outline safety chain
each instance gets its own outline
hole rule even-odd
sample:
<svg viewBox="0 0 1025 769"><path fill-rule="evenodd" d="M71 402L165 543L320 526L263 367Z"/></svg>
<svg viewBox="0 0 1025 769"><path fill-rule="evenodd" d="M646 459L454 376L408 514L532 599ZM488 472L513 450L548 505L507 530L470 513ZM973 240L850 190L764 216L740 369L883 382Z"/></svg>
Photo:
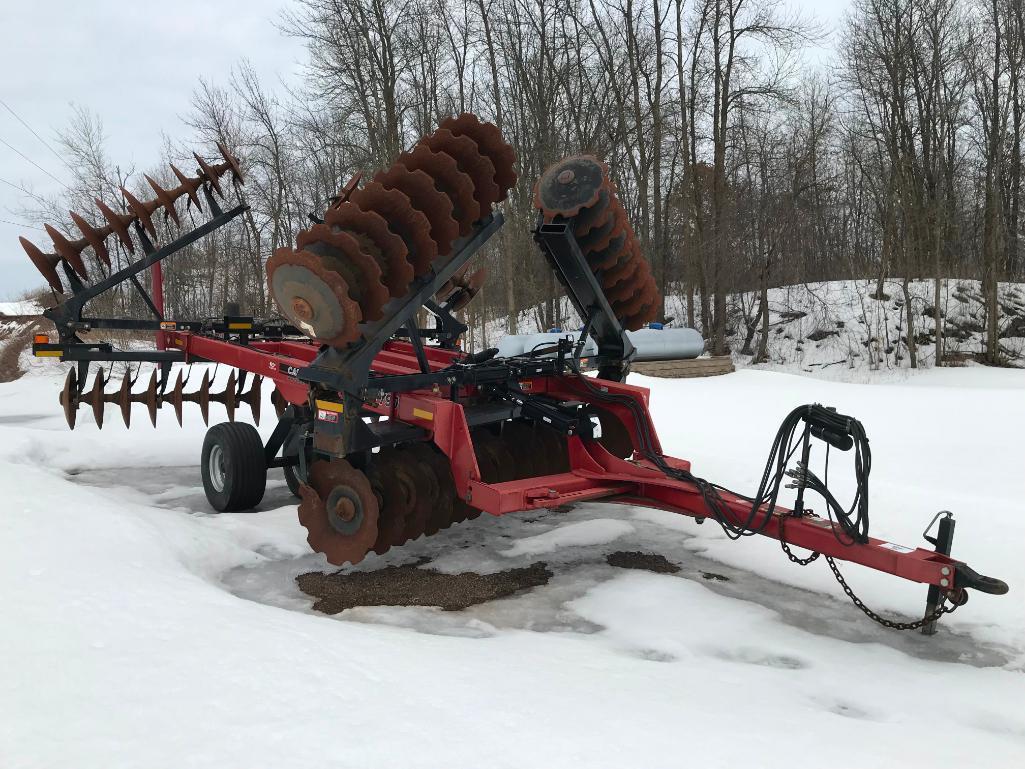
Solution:
<svg viewBox="0 0 1025 769"><path fill-rule="evenodd" d="M943 614L951 613L957 608L957 604L945 605L945 598L941 598L939 606L932 613L917 621L904 623L892 621L879 615L867 607L854 593L840 572L833 558L826 555L826 561L830 567L836 579L847 595L858 608L870 618L882 626L897 630L916 630L939 619Z"/></svg>
<svg viewBox="0 0 1025 769"><path fill-rule="evenodd" d="M918 629L939 619L943 614L951 613L957 608L957 604L946 605L946 599L942 597L938 608L923 618L913 622L897 622L883 617L867 607L863 601L855 594L846 581L832 557L826 555L825 559L837 581L854 604L858 608L872 620L885 627L897 630L913 630ZM784 533L785 520L788 516L784 515L780 517L779 534L781 547L791 562L805 566L817 560L821 554L816 551L806 558L800 558L792 552L785 540Z"/></svg>
<svg viewBox="0 0 1025 769"><path fill-rule="evenodd" d="M806 566L818 559L820 555L820 552L813 551L811 555L805 558L801 558L795 555L790 548L785 540L784 531L785 522L789 515L781 515L779 525L779 536L781 547L791 562L801 566Z"/></svg>

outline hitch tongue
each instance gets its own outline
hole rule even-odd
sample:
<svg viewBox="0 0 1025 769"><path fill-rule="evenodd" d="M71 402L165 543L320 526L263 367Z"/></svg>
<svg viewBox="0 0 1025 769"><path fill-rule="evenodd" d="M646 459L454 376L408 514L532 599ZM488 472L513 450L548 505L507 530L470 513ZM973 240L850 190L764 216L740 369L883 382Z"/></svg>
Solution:
<svg viewBox="0 0 1025 769"><path fill-rule="evenodd" d="M958 587L973 589L992 595L1003 595L1009 592L1009 586L1002 580L980 574L966 564L958 563L955 567L955 583Z"/></svg>

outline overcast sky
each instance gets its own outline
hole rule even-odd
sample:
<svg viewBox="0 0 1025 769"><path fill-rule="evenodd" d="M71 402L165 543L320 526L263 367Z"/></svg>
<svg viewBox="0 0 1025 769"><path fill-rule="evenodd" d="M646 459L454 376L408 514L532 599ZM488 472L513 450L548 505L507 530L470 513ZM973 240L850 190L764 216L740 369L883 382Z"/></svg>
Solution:
<svg viewBox="0 0 1025 769"><path fill-rule="evenodd" d="M200 77L223 83L234 63L248 57L267 84L297 82L304 52L299 42L281 35L275 24L293 0L176 0L167 4L122 0L37 0L33 3L3 0L0 23L6 34L0 49L0 212L0 301L45 284L17 242L22 234L49 252L51 244L45 232L27 227L19 211L32 201L12 184L46 196L60 191L70 173L49 147L56 147L54 131L67 123L75 103L101 116L108 139L108 149L118 163L142 170L153 166L160 156L163 136L188 138L190 133L181 120L189 109L191 92ZM849 0L786 0L791 5L815 16L829 33L837 26Z"/></svg>

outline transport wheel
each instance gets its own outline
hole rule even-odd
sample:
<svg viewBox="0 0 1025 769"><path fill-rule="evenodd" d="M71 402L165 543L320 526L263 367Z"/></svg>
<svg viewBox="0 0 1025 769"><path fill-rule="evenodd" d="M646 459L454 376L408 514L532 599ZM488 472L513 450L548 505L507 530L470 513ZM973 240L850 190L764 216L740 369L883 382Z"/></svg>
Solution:
<svg viewBox="0 0 1025 769"><path fill-rule="evenodd" d="M201 471L204 489L211 506L219 512L244 510L254 508L262 499L265 491L267 470L263 443L257 430L247 423L226 422L215 425L208 430L204 440L201 457Z"/></svg>

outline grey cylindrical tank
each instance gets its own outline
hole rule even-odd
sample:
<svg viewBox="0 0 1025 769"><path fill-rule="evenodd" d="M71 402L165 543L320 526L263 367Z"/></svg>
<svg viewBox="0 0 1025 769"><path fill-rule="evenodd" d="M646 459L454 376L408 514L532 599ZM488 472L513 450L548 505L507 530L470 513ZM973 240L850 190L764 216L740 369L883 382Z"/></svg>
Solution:
<svg viewBox="0 0 1025 769"><path fill-rule="evenodd" d="M626 333L637 351L635 361L654 361L688 359L700 356L704 350L704 339L695 329L682 327L656 329L648 328ZM552 345L562 338L577 339L577 334L573 332L552 332L505 336L498 342L499 356L508 357L527 353L537 348ZM583 357L589 357L597 354L597 345L589 337L582 353Z"/></svg>

